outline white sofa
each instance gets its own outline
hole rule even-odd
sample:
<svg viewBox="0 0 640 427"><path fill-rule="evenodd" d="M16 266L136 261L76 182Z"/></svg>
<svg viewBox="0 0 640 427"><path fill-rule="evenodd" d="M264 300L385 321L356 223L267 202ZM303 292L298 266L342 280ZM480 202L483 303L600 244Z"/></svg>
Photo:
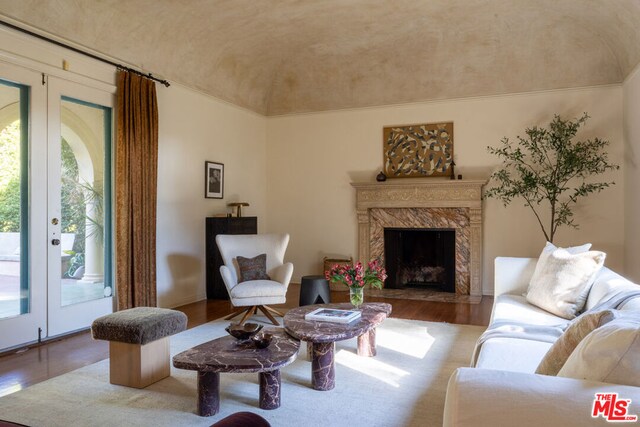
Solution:
<svg viewBox="0 0 640 427"><path fill-rule="evenodd" d="M619 397L632 400L630 414L640 415L640 387L635 387L534 374L536 368L552 344L531 339L497 337L486 340L480 350L475 367L456 369L449 382L444 413L444 426L468 427L497 426L537 427L566 426L600 426L609 424L602 418L592 418L591 413L595 392L618 392ZM524 323L534 325L566 325L568 321L529 304L523 294L526 290L537 261L535 258L496 258L495 263L495 299L490 323L505 322ZM614 293L640 289L640 287L607 268L602 268L589 294L585 309L591 308ZM640 314L640 298L635 298L624 305L621 310L632 310Z"/></svg>

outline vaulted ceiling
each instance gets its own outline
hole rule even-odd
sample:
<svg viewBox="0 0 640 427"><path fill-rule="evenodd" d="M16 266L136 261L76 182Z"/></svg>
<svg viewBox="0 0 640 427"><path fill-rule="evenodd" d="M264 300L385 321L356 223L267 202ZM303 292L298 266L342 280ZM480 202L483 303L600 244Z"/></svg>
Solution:
<svg viewBox="0 0 640 427"><path fill-rule="evenodd" d="M621 82L640 61L640 0L129 0L0 0L0 13L50 33L265 115L347 108L616 83Z"/></svg>

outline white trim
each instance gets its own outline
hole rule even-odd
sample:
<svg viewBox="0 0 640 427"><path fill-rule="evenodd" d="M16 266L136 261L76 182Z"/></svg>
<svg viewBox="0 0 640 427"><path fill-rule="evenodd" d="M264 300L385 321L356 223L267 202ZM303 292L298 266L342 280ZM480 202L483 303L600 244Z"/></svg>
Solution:
<svg viewBox="0 0 640 427"><path fill-rule="evenodd" d="M0 25L0 32L11 35L17 39L41 49L45 49L47 54L30 58L36 61L41 62L49 59L49 63L62 71L62 58L70 58L74 61L81 61L94 68L101 68L104 70L113 70L113 66L98 61L77 53L65 48L36 38L29 35L10 28L6 27ZM0 13L0 18L5 21L11 24L29 31L87 52L101 58L126 66L137 69L144 73L148 73L149 71L140 66L95 50L91 48L48 32L21 21ZM50 61L52 56L57 56L59 60ZM110 81L108 77L102 81ZM24 52L17 52L22 56Z"/></svg>
<svg viewBox="0 0 640 427"><path fill-rule="evenodd" d="M115 102L114 87L107 91L98 90L77 84L64 79L57 79L51 76L48 80L48 107L47 133L48 145L48 180L47 184L48 198L47 241L59 237L61 232L61 223L53 224L49 219L55 217L60 218L61 213L60 172L60 142L63 119L61 97L67 96L80 100L90 102L113 109ZM111 296L64 306L61 305L62 295L62 276L60 260L61 254L61 246L48 245L48 336L56 336L88 327L95 318L112 312L115 298L112 291ZM103 162L103 154L97 159Z"/></svg>
<svg viewBox="0 0 640 427"><path fill-rule="evenodd" d="M47 172L46 154L47 149L46 128L46 90L41 84L40 75L13 64L0 63L0 78L29 86L29 163L27 172L29 177L29 201L28 224L29 242L28 246L29 256L29 312L9 318L0 319L0 351L18 346L22 346L24 342L38 341L38 328L42 329L42 337L47 336L47 290L46 285L47 275L47 245L46 240L47 206L46 192Z"/></svg>
<svg viewBox="0 0 640 427"><path fill-rule="evenodd" d="M598 89L605 89L622 87L622 83L607 84L566 88L549 89L524 92L516 92L500 94L494 94L473 96L452 98L447 98L400 103L358 107L348 107L336 109L304 112L299 112L271 115L266 116L267 119L285 118L297 116L303 116L350 112L355 112L378 109L400 107L406 107L435 104L453 102L462 102L502 98L536 95L546 94L560 92L577 92Z"/></svg>
<svg viewBox="0 0 640 427"><path fill-rule="evenodd" d="M0 59L40 72L60 78L72 81L106 91L115 86L115 68L110 65L88 58L69 50L5 27L0 26ZM46 32L1 14L0 15L4 20L33 32L78 48L108 60L146 72L150 72L138 65L111 56ZM218 102L221 104L249 114L255 117L266 118L266 115L211 94L177 81L170 81L171 85ZM62 60L68 60L71 64L71 71L62 70ZM12 39L12 43L2 43L2 36Z"/></svg>
<svg viewBox="0 0 640 427"><path fill-rule="evenodd" d="M4 27L0 27L0 60L24 67L31 70L75 82L102 90L109 91L115 89L115 69L109 66L54 45L48 45L44 42ZM64 60L70 65L70 72L62 69Z"/></svg>
<svg viewBox="0 0 640 427"><path fill-rule="evenodd" d="M172 305L169 307L165 307L172 309L204 300L206 300L206 294L201 292L199 292L195 295L193 295L189 297L183 298L179 300L174 300L172 301Z"/></svg>
<svg viewBox="0 0 640 427"><path fill-rule="evenodd" d="M630 80L636 76L636 74L640 73L640 62L639 62L625 78L622 83L624 85Z"/></svg>

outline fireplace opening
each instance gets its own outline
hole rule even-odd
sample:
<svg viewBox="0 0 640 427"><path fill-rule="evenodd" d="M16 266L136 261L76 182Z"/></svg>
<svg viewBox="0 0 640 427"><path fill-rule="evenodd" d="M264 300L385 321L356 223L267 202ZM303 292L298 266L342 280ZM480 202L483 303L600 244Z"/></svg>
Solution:
<svg viewBox="0 0 640 427"><path fill-rule="evenodd" d="M385 265L388 277L384 287L397 289L408 288L428 288L445 292L455 293L455 229L424 229L384 228L384 237Z"/></svg>

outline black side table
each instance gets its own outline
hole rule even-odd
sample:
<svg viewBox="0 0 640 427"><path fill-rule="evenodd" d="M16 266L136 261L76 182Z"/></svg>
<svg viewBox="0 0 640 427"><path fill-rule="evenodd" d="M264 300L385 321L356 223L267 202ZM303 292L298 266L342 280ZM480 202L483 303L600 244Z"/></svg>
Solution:
<svg viewBox="0 0 640 427"><path fill-rule="evenodd" d="M299 304L299 306L331 303L329 283L323 275L313 275L311 276L303 276L301 280L301 286Z"/></svg>

